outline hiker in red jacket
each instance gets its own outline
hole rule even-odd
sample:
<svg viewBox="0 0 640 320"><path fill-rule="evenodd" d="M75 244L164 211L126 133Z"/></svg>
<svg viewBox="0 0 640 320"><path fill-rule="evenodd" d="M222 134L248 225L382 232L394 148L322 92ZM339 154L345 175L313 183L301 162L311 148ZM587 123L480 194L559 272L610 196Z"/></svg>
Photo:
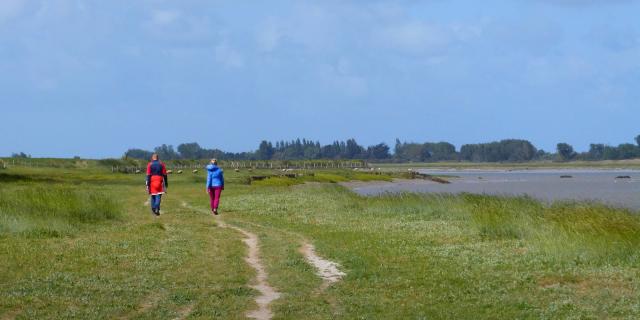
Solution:
<svg viewBox="0 0 640 320"><path fill-rule="evenodd" d="M154 153L151 158L151 162L148 163L147 168L146 184L147 190L151 197L151 207L152 211L156 216L160 216L160 207L162 194L166 193L166 190L168 186L168 180L166 167L164 163L159 160L158 154Z"/></svg>

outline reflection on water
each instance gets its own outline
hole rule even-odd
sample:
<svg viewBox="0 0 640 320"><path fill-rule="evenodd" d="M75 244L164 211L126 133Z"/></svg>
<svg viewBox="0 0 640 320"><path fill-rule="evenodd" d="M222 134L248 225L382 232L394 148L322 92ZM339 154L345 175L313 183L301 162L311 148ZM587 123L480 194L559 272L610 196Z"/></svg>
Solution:
<svg viewBox="0 0 640 320"><path fill-rule="evenodd" d="M498 195L526 195L546 201L563 200L590 200L602 202L612 205L640 210L640 170L520 170L516 171L464 170L420 170L420 172L433 175L448 175L458 177L450 179L451 184L440 184L429 181L416 180L404 181L398 181L391 183L361 184L352 185L353 190L364 195L373 195L388 192L462 193L461 192Z"/></svg>

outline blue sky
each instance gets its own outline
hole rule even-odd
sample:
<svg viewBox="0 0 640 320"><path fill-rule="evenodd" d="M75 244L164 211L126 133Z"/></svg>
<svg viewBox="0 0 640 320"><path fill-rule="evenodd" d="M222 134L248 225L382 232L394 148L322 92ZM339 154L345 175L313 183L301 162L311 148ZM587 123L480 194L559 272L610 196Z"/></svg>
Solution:
<svg viewBox="0 0 640 320"><path fill-rule="evenodd" d="M162 143L175 144L195 141L206 147L235 151L254 150L261 139L276 140L304 137L325 142L353 137L365 145L383 142L392 144L396 137L409 141L448 141L457 145L509 138L526 138L545 150L554 150L556 142L567 142L584 151L590 142L617 144L631 141L640 131L638 117L640 105L640 0L506 0L468 1L456 0L394 1L358 0L288 1L122 0L102 1L56 0L1 0L0 5L0 156L22 151L37 156L119 157L129 147L151 148Z"/></svg>

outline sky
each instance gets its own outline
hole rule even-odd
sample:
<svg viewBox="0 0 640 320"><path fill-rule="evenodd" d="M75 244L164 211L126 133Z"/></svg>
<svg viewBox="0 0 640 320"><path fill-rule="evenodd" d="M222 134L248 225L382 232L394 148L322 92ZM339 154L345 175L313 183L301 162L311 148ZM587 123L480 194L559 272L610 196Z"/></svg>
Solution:
<svg viewBox="0 0 640 320"><path fill-rule="evenodd" d="M457 146L509 138L528 139L540 148L553 152L557 142L568 142L578 150L586 150L590 142L616 144L630 142L640 133L640 1L630 0L324 0L320 1L112 0L0 0L0 156L22 151L36 157L120 157L128 147L151 149L158 145L197 142L204 147L236 152L255 150L261 140L288 140L300 137L327 143L352 138L364 145L401 141L449 141Z"/></svg>

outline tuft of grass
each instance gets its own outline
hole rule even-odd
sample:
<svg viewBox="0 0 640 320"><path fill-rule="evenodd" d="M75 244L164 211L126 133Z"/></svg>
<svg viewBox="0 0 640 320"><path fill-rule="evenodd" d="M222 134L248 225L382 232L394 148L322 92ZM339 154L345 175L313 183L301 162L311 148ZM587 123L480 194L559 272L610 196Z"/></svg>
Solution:
<svg viewBox="0 0 640 320"><path fill-rule="evenodd" d="M585 263L640 263L640 258L637 249L640 245L640 217L628 210L609 207L601 204L561 202L548 206L528 197L517 197L513 198L473 195L464 195L465 202L469 207L472 223L483 238L496 240L515 239L525 240L547 256L558 260Z"/></svg>
<svg viewBox="0 0 640 320"><path fill-rule="evenodd" d="M479 231L481 236L491 239L520 239L527 238L541 223L540 219L542 207L541 203L529 197L517 197L513 198L488 196L480 195L466 194L462 196L469 207L472 221Z"/></svg>
<svg viewBox="0 0 640 320"><path fill-rule="evenodd" d="M532 240L535 244L546 252L558 258L569 259L578 262L615 263L626 263L635 264L640 263L640 255L638 251L640 244L640 217L628 210L609 207L601 204L589 203L559 203L543 209L544 224L537 236Z"/></svg>
<svg viewBox="0 0 640 320"><path fill-rule="evenodd" d="M349 181L349 179L343 175L340 175L332 173L321 172L317 172L313 177L313 181L318 182L326 182L331 183L344 182Z"/></svg>
<svg viewBox="0 0 640 320"><path fill-rule="evenodd" d="M92 188L81 188L56 185L38 186L31 185L27 187L0 190L0 234L10 234L14 233L41 236L59 236L72 233L77 225L115 219L119 217L122 211L121 204L112 198L103 190Z"/></svg>

